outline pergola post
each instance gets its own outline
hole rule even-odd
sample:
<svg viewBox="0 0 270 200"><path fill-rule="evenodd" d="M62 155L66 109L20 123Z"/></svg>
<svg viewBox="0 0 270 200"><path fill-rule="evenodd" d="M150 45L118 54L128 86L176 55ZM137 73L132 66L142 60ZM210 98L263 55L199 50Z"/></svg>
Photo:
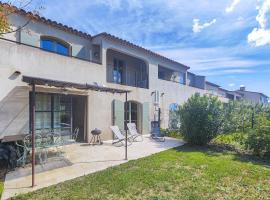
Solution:
<svg viewBox="0 0 270 200"><path fill-rule="evenodd" d="M30 112L31 116L31 120L30 124L31 122L32 139L32 187L36 186L35 185L35 100L36 102L35 98L36 94L35 93L35 84L33 81L32 85L32 89L31 102L31 114Z"/></svg>
<svg viewBox="0 0 270 200"><path fill-rule="evenodd" d="M127 153L127 125L126 120L124 120L125 132L125 160L128 160ZM127 92L125 92L125 104L124 109L125 107L124 112L124 117L127 112L127 105L128 107L127 100Z"/></svg>

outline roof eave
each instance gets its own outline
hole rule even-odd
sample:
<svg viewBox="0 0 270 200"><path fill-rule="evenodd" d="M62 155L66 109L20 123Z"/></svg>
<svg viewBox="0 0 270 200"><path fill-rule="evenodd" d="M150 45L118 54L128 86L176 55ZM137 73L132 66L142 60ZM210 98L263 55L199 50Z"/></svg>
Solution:
<svg viewBox="0 0 270 200"><path fill-rule="evenodd" d="M182 65L180 66L183 67L187 70L191 68L190 67L178 62L161 55L137 45L132 43L128 41L115 36L105 32L103 32L91 37L94 38L92 39L99 37L113 41L119 42L120 43L131 47L136 48L150 54L150 55L155 56L156 56L169 62L172 62L178 65Z"/></svg>

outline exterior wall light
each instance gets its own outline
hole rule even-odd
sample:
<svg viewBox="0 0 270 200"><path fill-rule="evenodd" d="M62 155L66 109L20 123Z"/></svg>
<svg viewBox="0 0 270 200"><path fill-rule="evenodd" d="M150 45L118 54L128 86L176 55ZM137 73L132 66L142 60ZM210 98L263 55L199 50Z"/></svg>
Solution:
<svg viewBox="0 0 270 200"><path fill-rule="evenodd" d="M21 72L16 70L13 74L13 75L17 76L21 75Z"/></svg>

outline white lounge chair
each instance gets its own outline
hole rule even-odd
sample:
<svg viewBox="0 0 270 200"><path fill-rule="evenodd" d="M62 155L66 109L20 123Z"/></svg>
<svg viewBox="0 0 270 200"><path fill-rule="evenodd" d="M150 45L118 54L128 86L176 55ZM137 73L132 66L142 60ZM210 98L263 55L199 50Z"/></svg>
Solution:
<svg viewBox="0 0 270 200"><path fill-rule="evenodd" d="M117 139L114 139L112 143L113 145L118 144L125 145L125 139L126 139L124 135L121 132L118 126L112 126L110 127L113 132L115 135ZM131 145L132 143L132 136L128 136L127 140L128 139L127 145Z"/></svg>
<svg viewBox="0 0 270 200"><path fill-rule="evenodd" d="M143 141L143 137L142 134L138 133L136 126L136 124L134 123L128 123L127 125L129 132L132 137L133 141L135 141L139 142Z"/></svg>

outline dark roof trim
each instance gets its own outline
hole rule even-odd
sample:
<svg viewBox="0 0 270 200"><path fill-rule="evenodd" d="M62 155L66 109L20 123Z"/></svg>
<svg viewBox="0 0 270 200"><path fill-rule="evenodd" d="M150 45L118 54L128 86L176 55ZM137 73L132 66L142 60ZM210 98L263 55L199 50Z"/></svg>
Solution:
<svg viewBox="0 0 270 200"><path fill-rule="evenodd" d="M229 91L223 88L219 87L219 90L226 91L224 92L229 92Z"/></svg>
<svg viewBox="0 0 270 200"><path fill-rule="evenodd" d="M236 90L236 92L241 93L246 93L244 92L250 93L254 93L259 94L265 97L270 98L268 96L260 92L247 91L247 90L244 91L240 90Z"/></svg>
<svg viewBox="0 0 270 200"><path fill-rule="evenodd" d="M40 16L31 12L28 12L23 9L21 9L17 7L7 3L2 3L0 0L0 6L7 7L8 7L14 10L14 13L25 16L25 17L44 23L44 24L52 26L61 30L69 33L74 34L87 39L91 39L91 35L87 33L83 32L58 22L54 21L51 20Z"/></svg>
<svg viewBox="0 0 270 200"><path fill-rule="evenodd" d="M188 74L198 77L204 77L206 76L200 75L198 75L194 73L187 71L187 75Z"/></svg>
<svg viewBox="0 0 270 200"><path fill-rule="evenodd" d="M98 34L92 37L94 38L98 37L102 37L109 40L115 41L119 43L130 47L135 49L140 50L144 52L149 54L149 55L158 57L166 61L168 61L181 66L187 69L189 69L191 68L185 65L175 61L166 57L149 50L137 45L132 43L128 41L115 36L105 32Z"/></svg>
<svg viewBox="0 0 270 200"><path fill-rule="evenodd" d="M205 83L209 85L211 85L216 87L220 87L220 86L211 82L207 81Z"/></svg>
<svg viewBox="0 0 270 200"><path fill-rule="evenodd" d="M51 86L61 88L73 88L81 90L90 90L103 92L118 93L122 94L123 93L127 93L131 92L129 90L125 90L112 88L99 86L86 83L84 84L70 82L54 80L50 79L38 78L37 77L23 76L22 79L22 81L29 84L33 84L45 86Z"/></svg>

